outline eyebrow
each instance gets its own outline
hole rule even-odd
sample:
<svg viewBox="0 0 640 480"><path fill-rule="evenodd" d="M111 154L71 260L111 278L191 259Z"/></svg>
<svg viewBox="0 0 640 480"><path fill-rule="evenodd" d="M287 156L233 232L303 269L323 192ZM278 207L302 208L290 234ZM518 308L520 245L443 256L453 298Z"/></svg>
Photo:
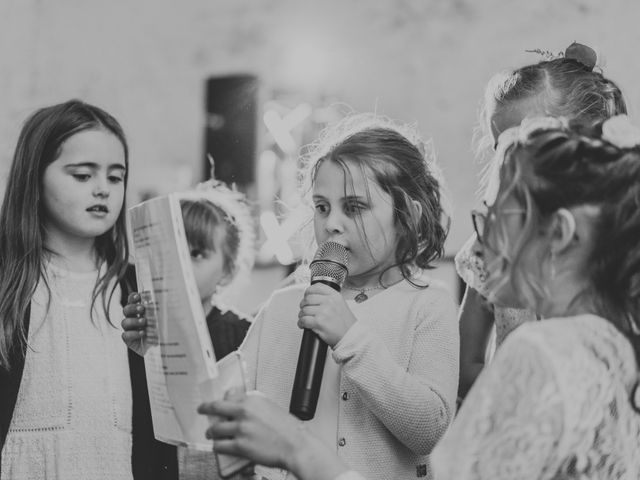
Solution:
<svg viewBox="0 0 640 480"><path fill-rule="evenodd" d="M341 200L346 201L350 201L354 200L361 201L366 201L367 197L366 196L354 195L347 195L349 196L342 197ZM326 199L326 197L322 195L317 195L317 194L312 196L313 199Z"/></svg>
<svg viewBox="0 0 640 480"><path fill-rule="evenodd" d="M360 201L367 201L367 197L366 196L354 195L350 195L342 198L344 199L342 200L349 201L353 200Z"/></svg>
<svg viewBox="0 0 640 480"><path fill-rule="evenodd" d="M65 165L65 168L79 168L83 167L95 169L100 167L98 164L93 162L81 162L79 163L74 163ZM120 163L115 163L107 166L108 170L117 169L126 171L126 167Z"/></svg>

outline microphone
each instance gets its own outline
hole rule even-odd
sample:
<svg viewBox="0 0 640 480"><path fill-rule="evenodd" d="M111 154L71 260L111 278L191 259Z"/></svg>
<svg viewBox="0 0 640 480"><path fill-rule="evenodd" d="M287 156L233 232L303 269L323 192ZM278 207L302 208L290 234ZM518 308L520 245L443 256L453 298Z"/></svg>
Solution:
<svg viewBox="0 0 640 480"><path fill-rule="evenodd" d="M304 329L290 403L289 412L302 420L309 420L314 417L319 395L328 345L324 342L310 329ZM345 247L336 242L328 241L320 245L310 265L311 279L311 285L318 283L326 284L339 292L347 275L348 253Z"/></svg>

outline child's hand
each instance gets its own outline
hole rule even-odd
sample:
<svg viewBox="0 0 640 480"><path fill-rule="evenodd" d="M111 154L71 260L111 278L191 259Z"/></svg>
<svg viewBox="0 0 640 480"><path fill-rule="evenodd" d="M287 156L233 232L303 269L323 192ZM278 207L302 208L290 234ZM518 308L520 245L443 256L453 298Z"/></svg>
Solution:
<svg viewBox="0 0 640 480"><path fill-rule="evenodd" d="M127 304L123 309L123 313L125 317L121 323L123 329L122 338L126 345L131 349L143 357L148 345L145 341L146 335L147 320L145 317L145 308L141 303L140 293L133 292L128 295Z"/></svg>
<svg viewBox="0 0 640 480"><path fill-rule="evenodd" d="M326 343L333 348L339 342L350 327L357 320L347 305L340 293L327 285L321 283L317 283L312 285L307 289L301 302L298 323L298 327L311 329Z"/></svg>

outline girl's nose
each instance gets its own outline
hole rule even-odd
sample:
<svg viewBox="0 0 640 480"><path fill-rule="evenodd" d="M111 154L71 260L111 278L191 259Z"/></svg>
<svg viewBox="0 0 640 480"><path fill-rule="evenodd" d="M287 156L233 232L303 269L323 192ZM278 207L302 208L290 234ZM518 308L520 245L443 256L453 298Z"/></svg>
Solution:
<svg viewBox="0 0 640 480"><path fill-rule="evenodd" d="M344 229L343 222L340 214L334 210L331 212L327 218L325 226L326 230L330 233L342 233Z"/></svg>
<svg viewBox="0 0 640 480"><path fill-rule="evenodd" d="M94 186L94 188L93 192L94 196L102 198L106 198L109 196L110 192L108 183L106 179L99 179Z"/></svg>

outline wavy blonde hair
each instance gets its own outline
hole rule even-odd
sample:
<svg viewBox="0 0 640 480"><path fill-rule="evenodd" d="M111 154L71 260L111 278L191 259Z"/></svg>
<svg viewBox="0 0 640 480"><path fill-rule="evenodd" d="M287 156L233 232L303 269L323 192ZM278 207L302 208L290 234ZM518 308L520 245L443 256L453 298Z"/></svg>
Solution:
<svg viewBox="0 0 640 480"><path fill-rule="evenodd" d="M520 263L526 249L539 240L533 239L554 213L563 208L567 209L586 205L595 207L594 222L591 238L593 245L583 266L586 286L577 298L587 302L597 314L607 319L629 338L640 360L640 245L640 146L621 148L602 138L602 122L592 126L574 122L553 128L530 129L525 135L515 139L504 151L504 159L500 172L500 189L495 203L489 211L496 214L485 243L497 256L489 265L489 287L494 294L509 282L514 291L519 291L527 306L534 306L553 294L544 283L542 261L531 270L522 269ZM515 200L526 212L522 228L516 239L510 238L501 212L508 198Z"/></svg>

